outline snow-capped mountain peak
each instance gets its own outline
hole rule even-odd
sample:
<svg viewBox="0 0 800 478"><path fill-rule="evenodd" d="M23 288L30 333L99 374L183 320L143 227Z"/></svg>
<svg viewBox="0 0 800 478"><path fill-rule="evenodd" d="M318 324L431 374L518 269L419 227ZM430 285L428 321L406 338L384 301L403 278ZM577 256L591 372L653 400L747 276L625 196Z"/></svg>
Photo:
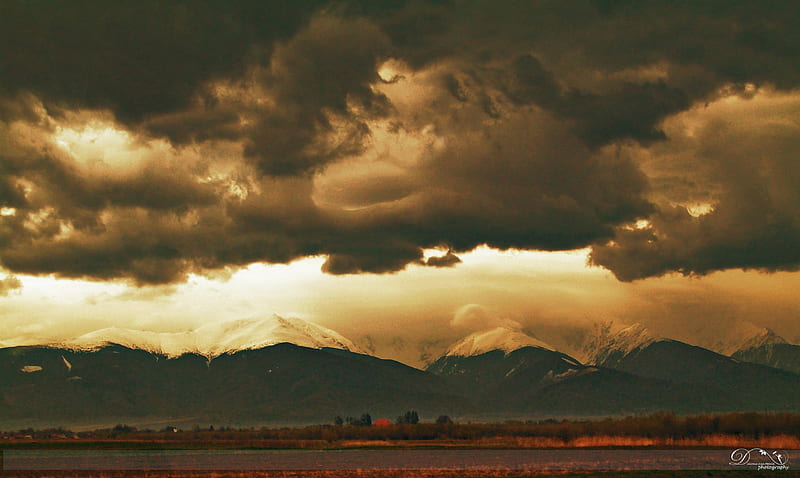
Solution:
<svg viewBox="0 0 800 478"><path fill-rule="evenodd" d="M613 322L595 324L593 331L588 335L577 357L584 364L601 364L613 354L625 355L638 348L643 348L660 339L655 335L650 333L647 328L640 324L626 325Z"/></svg>
<svg viewBox="0 0 800 478"><path fill-rule="evenodd" d="M208 324L196 330L196 343L199 350L207 351L205 355L215 356L240 350L255 349L284 342L306 347L319 349L325 347L336 348L356 352L361 351L353 342L332 330L298 318L286 318L275 315L266 319L255 319L241 320L216 324Z"/></svg>
<svg viewBox="0 0 800 478"><path fill-rule="evenodd" d="M242 350L256 349L281 343L290 343L300 346L312 348L337 348L355 352L361 351L355 344L333 330L296 318L286 318L274 315L270 317L258 319L247 319L207 324L191 331L167 333L137 330L113 327L97 330L71 340L65 345L77 349L94 349L110 344L116 344L135 349L139 349L172 357L176 357L186 353L194 353L211 358L227 353L231 353Z"/></svg>
<svg viewBox="0 0 800 478"><path fill-rule="evenodd" d="M540 340L517 329L506 326L500 326L495 328L473 333L451 346L447 351L445 355L450 356L473 356L496 350L501 350L507 353L528 346L538 347L553 351L553 347Z"/></svg>
<svg viewBox="0 0 800 478"><path fill-rule="evenodd" d="M712 350L725 355L731 355L741 350L745 350L763 345L781 343L789 343L784 339L769 328L759 326L747 321L737 321L728 327L723 334L718 335L714 340L708 340L708 344L701 344Z"/></svg>

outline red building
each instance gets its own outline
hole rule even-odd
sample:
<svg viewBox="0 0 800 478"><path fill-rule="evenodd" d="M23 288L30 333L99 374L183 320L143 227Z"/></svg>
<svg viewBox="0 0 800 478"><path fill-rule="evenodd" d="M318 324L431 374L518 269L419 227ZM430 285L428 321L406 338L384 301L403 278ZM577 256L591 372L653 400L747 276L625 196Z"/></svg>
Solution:
<svg viewBox="0 0 800 478"><path fill-rule="evenodd" d="M379 426L377 427L387 426L391 426L392 422L384 418L379 418L381 419L378 419L373 422L373 426Z"/></svg>

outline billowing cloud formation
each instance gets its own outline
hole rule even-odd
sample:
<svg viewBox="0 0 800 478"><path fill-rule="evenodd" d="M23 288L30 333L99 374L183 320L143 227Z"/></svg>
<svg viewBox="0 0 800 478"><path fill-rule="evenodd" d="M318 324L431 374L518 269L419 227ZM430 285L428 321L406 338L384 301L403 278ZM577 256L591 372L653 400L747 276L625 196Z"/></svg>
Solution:
<svg viewBox="0 0 800 478"><path fill-rule="evenodd" d="M689 111L667 122L672 141L668 148L655 148L649 161L655 183L670 192L682 205L664 205L652 215L646 227L621 229L612 243L594 249L591 261L609 268L622 280L630 280L677 271L688 275L732 268L769 270L797 270L800 266L800 177L795 163L800 151L800 125L796 120L800 112L800 98L792 95L758 95L747 101L737 100Z"/></svg>
<svg viewBox="0 0 800 478"><path fill-rule="evenodd" d="M208 79L240 77L255 46L267 49L276 41L290 37L307 21L315 6L313 2L294 3L235 0L222 5L214 1L180 2L154 2L146 6L129 3L110 3L94 0L42 2L18 1L6 2L0 26L0 69L3 73L0 88L5 92L28 91L46 101L50 108L69 108L110 109L120 121L135 123L160 113L171 113L190 106L198 93L204 93Z"/></svg>
<svg viewBox="0 0 800 478"><path fill-rule="evenodd" d="M668 2L502 3L493 2L297 4L246 1L106 5L86 0L81 2L9 2L0 23L0 265L13 272L156 283L180 282L187 274L258 262L286 262L314 254L328 257L322 269L332 274L393 272L422 261L424 248L444 248L454 252L426 263L432 266L453 265L458 253L485 244L499 248L562 250L593 246L592 261L629 280L675 271L700 274L723 268L796 269L800 260L789 248L797 243L800 179L793 164L800 136L793 121L799 77L798 3L705 2L677 7ZM729 102L761 108L752 121L730 122L743 112L724 109ZM783 100L781 122L772 121L765 102Z"/></svg>

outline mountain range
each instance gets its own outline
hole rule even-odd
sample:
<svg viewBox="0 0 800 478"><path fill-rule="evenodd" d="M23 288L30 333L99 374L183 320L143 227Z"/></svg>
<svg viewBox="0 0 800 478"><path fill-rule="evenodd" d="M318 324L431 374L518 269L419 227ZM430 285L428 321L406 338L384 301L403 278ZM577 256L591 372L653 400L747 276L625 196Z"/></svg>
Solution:
<svg viewBox="0 0 800 478"><path fill-rule="evenodd" d="M354 352L363 352L353 342L332 330L297 318L286 318L275 315L261 319L248 319L208 324L193 330L174 333L163 333L117 328L105 328L80 336L65 343L67 347L82 350L90 350L113 344L146 351L172 358L187 354L193 354L203 356L209 359L234 352L263 348L272 345L287 343L310 348L338 348Z"/></svg>
<svg viewBox="0 0 800 478"><path fill-rule="evenodd" d="M77 425L92 423L155 423L167 419L176 423L213 424L297 423L328 422L335 416L359 416L364 412L393 417L399 412L414 408L454 415L462 413L460 397L452 394L439 377L398 363L331 347L312 348L286 343L222 354L211 359L191 352L175 357L114 344L108 344L85 350L31 346L0 349L0 424Z"/></svg>
<svg viewBox="0 0 800 478"><path fill-rule="evenodd" d="M276 317L229 322L182 333L165 334L108 328L63 343L0 348L0 427L23 423L52 426L97 423L137 423L252 424L330 422L334 416L396 416L407 410L418 410L423 418L441 415L480 420L642 413L663 410L685 413L743 410L800 410L800 347L764 333L731 356L651 334L642 325L622 326L607 324L598 326L570 353L560 351L518 327L502 326L472 333L454 344L424 370L365 354L353 342L331 330L302 320Z"/></svg>

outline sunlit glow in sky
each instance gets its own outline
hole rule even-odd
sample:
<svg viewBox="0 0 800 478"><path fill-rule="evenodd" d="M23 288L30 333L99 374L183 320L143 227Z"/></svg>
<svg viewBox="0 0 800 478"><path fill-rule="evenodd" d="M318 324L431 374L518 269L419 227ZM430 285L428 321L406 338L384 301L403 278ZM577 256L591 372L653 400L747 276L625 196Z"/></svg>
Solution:
<svg viewBox="0 0 800 478"><path fill-rule="evenodd" d="M112 125L94 121L87 124L74 127L58 127L53 139L79 163L85 167L97 169L105 169L113 171L126 170L136 166L145 156L146 147L136 144L133 137L124 130L117 129Z"/></svg>

